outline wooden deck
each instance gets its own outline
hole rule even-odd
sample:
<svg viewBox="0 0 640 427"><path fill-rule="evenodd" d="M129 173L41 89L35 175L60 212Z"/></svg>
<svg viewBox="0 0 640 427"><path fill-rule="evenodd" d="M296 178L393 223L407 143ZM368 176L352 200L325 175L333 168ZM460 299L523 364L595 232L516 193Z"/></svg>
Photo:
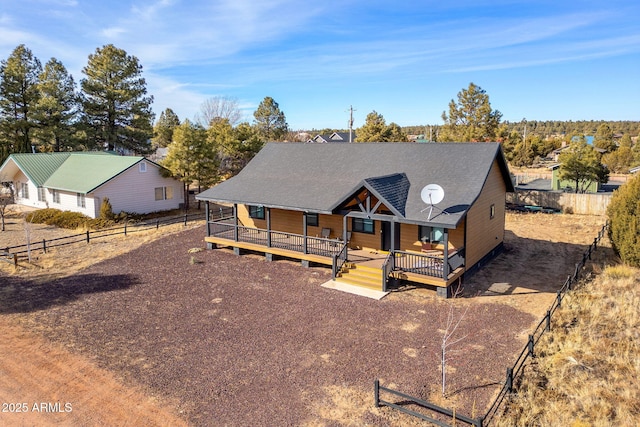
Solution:
<svg viewBox="0 0 640 427"><path fill-rule="evenodd" d="M244 250L263 253L271 259L273 255L301 261L306 266L312 263L329 266L333 266L333 258L329 256L324 256L276 247L270 247L255 243L231 240L225 237L208 236L203 239L214 247L232 247L236 251ZM463 267L459 267L450 273L445 282L444 278L400 270L392 271L389 278L437 287L439 295L446 295L450 286L460 280L465 271ZM349 249L348 254L348 262L368 268L381 269L388 254L387 252L379 251Z"/></svg>
<svg viewBox="0 0 640 427"><path fill-rule="evenodd" d="M333 262L333 258L312 254L306 254L302 252L273 247L268 247L263 245L246 242L229 240L230 239L211 236L205 237L205 242L217 245L247 250L280 256L288 258L298 259L325 265L331 266Z"/></svg>

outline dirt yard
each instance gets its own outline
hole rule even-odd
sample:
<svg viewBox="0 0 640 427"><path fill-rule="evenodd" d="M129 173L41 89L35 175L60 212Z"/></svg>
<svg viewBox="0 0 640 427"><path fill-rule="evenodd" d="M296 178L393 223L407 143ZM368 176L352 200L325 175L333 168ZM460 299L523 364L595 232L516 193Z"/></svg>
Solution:
<svg viewBox="0 0 640 427"><path fill-rule="evenodd" d="M249 255L238 257L226 250L192 251L203 248L204 229L172 230L167 237L147 236L145 245L131 244L136 235L101 244L78 244L58 249L33 261L41 266L26 268L14 273L9 265L0 270L0 326L4 336L0 350L0 396L5 403L26 403L29 410L22 413L0 412L0 425L88 425L113 424L178 425L179 421L194 425L419 425L416 421L390 409L373 407L373 381L378 377L382 384L422 398L447 404L468 415L479 416L501 385L505 371L522 348L527 334L540 319L557 290L605 222L600 217L530 214L509 214L504 252L465 283L464 298L446 301L436 298L434 290L406 287L378 301L319 287L331 274L324 268L305 269L290 261L267 262L261 257ZM441 397L440 351L443 328L450 313L461 321L459 341L449 353L446 400ZM33 404L49 401L58 412L34 412ZM0 247L8 246L9 233L0 235ZM66 251L78 251L85 261L73 263L75 256ZM16 226L12 235L24 239L24 232Z"/></svg>

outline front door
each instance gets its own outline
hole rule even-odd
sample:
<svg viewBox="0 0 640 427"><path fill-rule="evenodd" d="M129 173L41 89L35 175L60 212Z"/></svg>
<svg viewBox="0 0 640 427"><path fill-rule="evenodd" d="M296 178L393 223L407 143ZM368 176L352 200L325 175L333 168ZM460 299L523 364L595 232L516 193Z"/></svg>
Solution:
<svg viewBox="0 0 640 427"><path fill-rule="evenodd" d="M389 251L391 248L391 222L383 221L381 224L381 249L384 251ZM395 242L394 249L400 249L400 223L396 222L395 224L394 237Z"/></svg>

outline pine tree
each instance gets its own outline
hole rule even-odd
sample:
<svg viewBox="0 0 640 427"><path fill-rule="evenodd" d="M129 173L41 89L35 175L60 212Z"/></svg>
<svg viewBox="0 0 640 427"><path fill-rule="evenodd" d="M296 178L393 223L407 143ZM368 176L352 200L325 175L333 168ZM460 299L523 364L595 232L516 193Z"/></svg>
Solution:
<svg viewBox="0 0 640 427"><path fill-rule="evenodd" d="M143 154L151 151L150 139L153 135L153 113L151 109L153 97L147 95L146 82L142 76L142 67L135 56L130 56L123 50L111 45L96 49L95 54L89 55L88 65L81 71L87 77L81 80L83 113L89 139L94 146L111 150L123 149Z"/></svg>
<svg viewBox="0 0 640 427"><path fill-rule="evenodd" d="M619 255L624 263L640 268L640 176L636 176L628 181L615 191L607 208L607 215L609 219L609 229L608 233L614 249Z"/></svg>
<svg viewBox="0 0 640 427"><path fill-rule="evenodd" d="M67 71L63 64L53 57L46 65L40 76L38 87L40 92L40 97L35 109L35 117L38 124L38 128L35 134L42 151L67 151L75 148L76 119L79 111L79 100L73 78Z"/></svg>
<svg viewBox="0 0 640 427"><path fill-rule="evenodd" d="M284 112L281 111L277 102L272 97L265 97L254 113L254 125L262 139L266 141L280 141L288 131L288 126Z"/></svg>
<svg viewBox="0 0 640 427"><path fill-rule="evenodd" d="M382 114L378 113L375 110L367 115L364 125L356 131L357 136L356 141L359 142L407 142L407 136L397 124L392 122L388 126Z"/></svg>
<svg viewBox="0 0 640 427"><path fill-rule="evenodd" d="M172 142L174 129L181 124L178 116L174 113L172 109L168 108L161 113L159 118L154 127L154 137L151 141L155 147L167 147Z"/></svg>
<svg viewBox="0 0 640 427"><path fill-rule="evenodd" d="M30 152L32 148L32 136L36 123L32 115L40 96L38 88L38 79L42 69L41 63L25 45L21 44L15 48L9 58L0 62L0 163L11 153Z"/></svg>
<svg viewBox="0 0 640 427"><path fill-rule="evenodd" d="M489 97L483 89L471 82L468 88L460 91L457 96L457 103L452 99L449 104L449 114L442 112L442 118L445 123L439 137L439 141L474 142L490 141L495 140L502 116L498 110L492 110Z"/></svg>

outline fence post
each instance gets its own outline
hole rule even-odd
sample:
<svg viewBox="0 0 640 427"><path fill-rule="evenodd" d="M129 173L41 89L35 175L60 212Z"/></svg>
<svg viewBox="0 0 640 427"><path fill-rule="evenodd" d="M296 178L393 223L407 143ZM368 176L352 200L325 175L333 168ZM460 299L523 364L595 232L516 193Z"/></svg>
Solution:
<svg viewBox="0 0 640 427"><path fill-rule="evenodd" d="M551 310L547 310L546 321L546 331L550 331L551 327Z"/></svg>
<svg viewBox="0 0 640 427"><path fill-rule="evenodd" d="M127 223L125 220L124 227L124 234L126 237L127 233Z"/></svg>
<svg viewBox="0 0 640 427"><path fill-rule="evenodd" d="M187 224L187 214L185 214L184 217L184 226L188 225Z"/></svg>
<svg viewBox="0 0 640 427"><path fill-rule="evenodd" d="M86 240L88 244L90 241L90 233L88 229L86 232Z"/></svg>
<svg viewBox="0 0 640 427"><path fill-rule="evenodd" d="M529 355L529 356L534 357L535 357L534 350L535 343L534 341L534 337L533 335L529 335L528 344L527 344Z"/></svg>
<svg viewBox="0 0 640 427"><path fill-rule="evenodd" d="M557 291L556 300L557 298L557 306L560 307L561 305L562 299L561 292L559 291Z"/></svg>
<svg viewBox="0 0 640 427"><path fill-rule="evenodd" d="M506 381L505 385L508 393L512 393L513 387L513 368L507 368L506 377Z"/></svg>
<svg viewBox="0 0 640 427"><path fill-rule="evenodd" d="M379 402L379 379L376 379L374 382L374 401L375 407L380 407Z"/></svg>
<svg viewBox="0 0 640 427"><path fill-rule="evenodd" d="M42 245L43 247L43 253L45 254L47 253L46 246L46 239L43 239Z"/></svg>
<svg viewBox="0 0 640 427"><path fill-rule="evenodd" d="M156 229L159 229L159 219L157 219L156 222Z"/></svg>

